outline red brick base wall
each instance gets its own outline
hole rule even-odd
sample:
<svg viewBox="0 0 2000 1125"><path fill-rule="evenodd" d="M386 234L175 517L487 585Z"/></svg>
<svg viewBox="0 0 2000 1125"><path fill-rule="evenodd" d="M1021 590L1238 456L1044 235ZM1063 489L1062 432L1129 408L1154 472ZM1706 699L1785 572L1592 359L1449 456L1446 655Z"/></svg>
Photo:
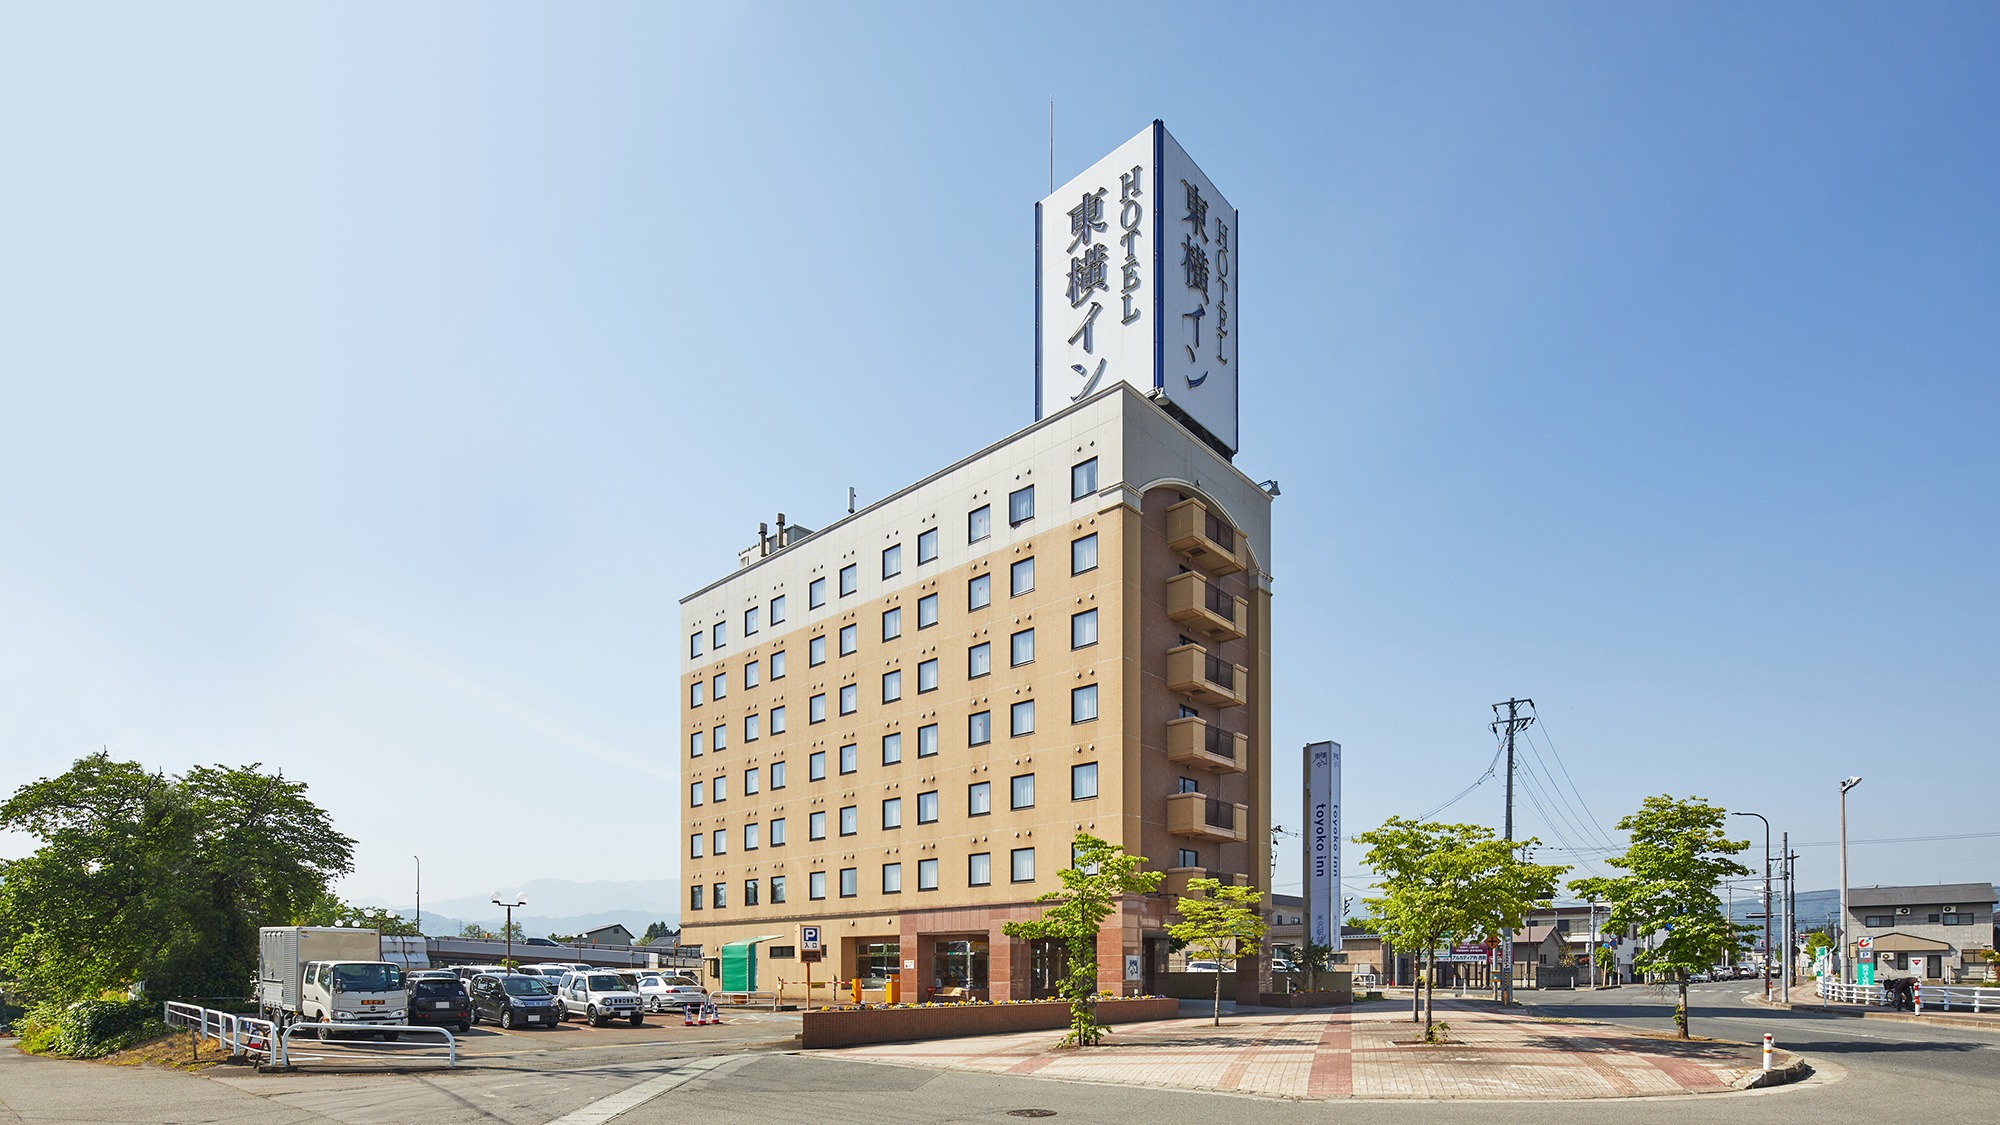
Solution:
<svg viewBox="0 0 2000 1125"><path fill-rule="evenodd" d="M875 1043L959 1037L1068 1027L1070 1010L1066 1003L1054 1001L1040 1003L988 1005L966 1004L931 1007L842 1010L809 1010L803 1013L802 1043L807 1050ZM1178 1002L1171 998L1104 1000L1097 1005L1099 1022L1113 1024L1178 1018Z"/></svg>

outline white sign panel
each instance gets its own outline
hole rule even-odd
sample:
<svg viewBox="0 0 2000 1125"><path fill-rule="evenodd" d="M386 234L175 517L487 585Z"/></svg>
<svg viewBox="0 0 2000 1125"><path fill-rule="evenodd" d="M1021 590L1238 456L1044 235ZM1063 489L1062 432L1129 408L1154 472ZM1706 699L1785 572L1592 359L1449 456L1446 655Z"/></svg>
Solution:
<svg viewBox="0 0 2000 1125"><path fill-rule="evenodd" d="M1147 128L1037 205L1036 418L1040 418L1121 380L1154 397L1232 453L1239 447L1237 402L1238 214L1158 120Z"/></svg>
<svg viewBox="0 0 2000 1125"><path fill-rule="evenodd" d="M1340 745L1331 741L1308 744L1304 749L1305 804L1304 809L1305 863L1305 940L1337 950L1341 949L1340 850Z"/></svg>
<svg viewBox="0 0 2000 1125"><path fill-rule="evenodd" d="M1124 959L1124 980L1129 982L1142 980L1142 962L1141 955L1135 954L1125 954Z"/></svg>
<svg viewBox="0 0 2000 1125"><path fill-rule="evenodd" d="M821 951L821 927L814 925L801 925L800 930L799 948L803 951Z"/></svg>

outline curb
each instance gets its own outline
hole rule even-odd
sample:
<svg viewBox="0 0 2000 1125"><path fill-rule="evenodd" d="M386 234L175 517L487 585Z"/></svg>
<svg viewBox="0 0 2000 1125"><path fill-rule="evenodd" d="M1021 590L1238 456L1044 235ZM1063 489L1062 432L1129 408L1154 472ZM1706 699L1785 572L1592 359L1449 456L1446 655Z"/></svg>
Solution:
<svg viewBox="0 0 2000 1125"><path fill-rule="evenodd" d="M1737 1080L1732 1086L1737 1090L1753 1090L1788 1085L1801 1081L1813 1074L1813 1069L1805 1059L1782 1051L1791 1061L1767 1071L1759 1070Z"/></svg>

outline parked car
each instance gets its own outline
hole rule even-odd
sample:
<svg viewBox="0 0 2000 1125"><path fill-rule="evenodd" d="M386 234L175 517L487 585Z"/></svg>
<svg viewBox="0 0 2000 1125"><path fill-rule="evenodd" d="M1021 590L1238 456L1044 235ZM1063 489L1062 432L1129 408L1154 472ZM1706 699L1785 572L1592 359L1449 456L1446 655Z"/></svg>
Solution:
<svg viewBox="0 0 2000 1125"><path fill-rule="evenodd" d="M503 966L487 964L489 965L463 965L455 967L454 971L466 986L469 992L473 979L483 973L498 975L504 975L510 971Z"/></svg>
<svg viewBox="0 0 2000 1125"><path fill-rule="evenodd" d="M446 973L439 975L427 975L410 983L407 1022L413 1025L455 1025L462 1033L470 1029L472 1017L471 1000L464 986L454 974Z"/></svg>
<svg viewBox="0 0 2000 1125"><path fill-rule="evenodd" d="M1185 971L1193 973L1221 973L1226 971L1220 961L1208 960L1192 960L1187 962Z"/></svg>
<svg viewBox="0 0 2000 1125"><path fill-rule="evenodd" d="M522 944L531 946L554 947L558 946L557 942L548 938L535 937L525 938Z"/></svg>
<svg viewBox="0 0 2000 1125"><path fill-rule="evenodd" d="M1712 973L1705 971L1701 971L1690 975L1688 979L1690 983L1706 983L1712 981Z"/></svg>
<svg viewBox="0 0 2000 1125"><path fill-rule="evenodd" d="M425 969L421 970L405 971L404 977L406 989L413 986L418 980L429 979L444 979L464 984L458 973L450 969Z"/></svg>
<svg viewBox="0 0 2000 1125"><path fill-rule="evenodd" d="M708 994L690 978L653 972L641 972L633 989L641 997L646 1011L655 1013L676 1011L688 1005L702 1005L708 1001Z"/></svg>
<svg viewBox="0 0 2000 1125"><path fill-rule="evenodd" d="M556 1002L557 1018L566 1021L578 1015L584 1016L593 1027L601 1027L607 1019L627 1019L634 1026L643 1025L644 1007L640 995L626 988L621 980L611 972L599 970L588 972L572 972L562 978Z"/></svg>
<svg viewBox="0 0 2000 1125"><path fill-rule="evenodd" d="M1276 973L1284 973L1291 974L1302 973L1303 969L1294 961L1283 958L1273 958L1271 962L1271 972Z"/></svg>
<svg viewBox="0 0 2000 1125"><path fill-rule="evenodd" d="M513 970L516 974L540 977L546 980L552 990L556 989L559 985L561 977L571 970L566 967L535 965L526 965Z"/></svg>
<svg viewBox="0 0 2000 1125"><path fill-rule="evenodd" d="M529 975L480 973L473 978L470 991L471 1003L470 1023L490 1018L506 1029L527 1026L553 1027L557 1020L556 998L543 978Z"/></svg>

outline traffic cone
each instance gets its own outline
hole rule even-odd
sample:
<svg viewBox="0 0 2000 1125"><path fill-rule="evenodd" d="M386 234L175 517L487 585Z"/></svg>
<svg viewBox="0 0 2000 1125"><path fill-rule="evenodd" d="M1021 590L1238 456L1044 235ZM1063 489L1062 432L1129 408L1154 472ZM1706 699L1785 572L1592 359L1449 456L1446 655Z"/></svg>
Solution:
<svg viewBox="0 0 2000 1125"><path fill-rule="evenodd" d="M695 1006L689 1005L683 1006L684 1026L689 1027L697 1026L696 1013Z"/></svg>

